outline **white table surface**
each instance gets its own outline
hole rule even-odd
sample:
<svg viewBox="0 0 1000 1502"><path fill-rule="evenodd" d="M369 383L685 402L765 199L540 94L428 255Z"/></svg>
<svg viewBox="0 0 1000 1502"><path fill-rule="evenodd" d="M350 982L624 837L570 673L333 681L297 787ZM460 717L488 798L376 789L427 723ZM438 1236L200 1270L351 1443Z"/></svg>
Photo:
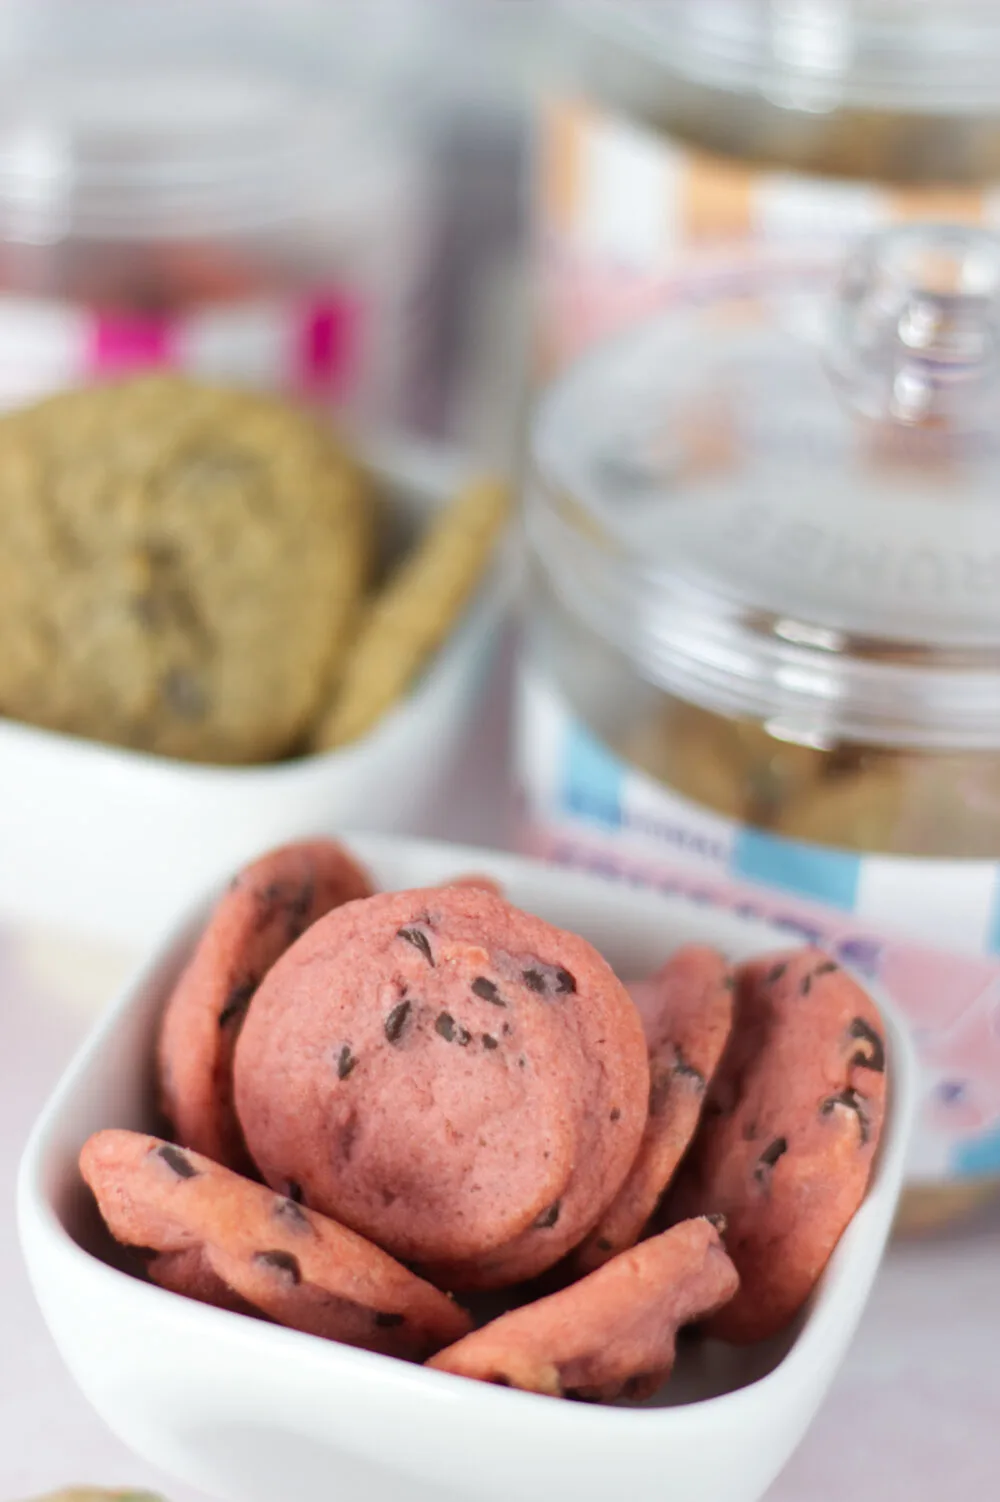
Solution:
<svg viewBox="0 0 1000 1502"><path fill-rule="evenodd" d="M767 1502L940 1502L997 1497L1000 1477L1000 1209L962 1232L892 1249L864 1324L829 1400L796 1457L772 1490ZM113 992L130 957L58 933L15 929L0 922L0 1190L6 1210L0 1218L0 1502L12 1502L72 1484L148 1487L174 1502L206 1502L202 1495L170 1481L131 1456L92 1413L63 1369L32 1300L17 1245L12 1206L14 1174L19 1151L33 1117L96 1010ZM506 663L501 663L489 699L448 782L448 804L428 812L428 832L470 843L509 844L513 825L506 783Z"/></svg>

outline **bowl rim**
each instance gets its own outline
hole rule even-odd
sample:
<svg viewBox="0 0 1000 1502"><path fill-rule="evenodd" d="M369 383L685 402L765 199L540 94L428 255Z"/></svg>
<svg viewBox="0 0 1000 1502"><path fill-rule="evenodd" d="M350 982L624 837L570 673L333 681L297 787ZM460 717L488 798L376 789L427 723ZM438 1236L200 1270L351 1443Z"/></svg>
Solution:
<svg viewBox="0 0 1000 1502"><path fill-rule="evenodd" d="M384 1387L391 1381L405 1389L413 1385L457 1398L475 1413L499 1404L517 1403L522 1422L533 1412L544 1416L545 1425L598 1426L610 1436L636 1437L639 1428L711 1425L724 1410L731 1418L831 1368L828 1348L836 1347L846 1311L853 1325L867 1301L885 1247L902 1180L906 1148L916 1109L917 1060L908 1028L879 987L855 975L877 1002L886 1026L887 1053L891 1063L884 1130L865 1200L842 1236L789 1347L770 1370L739 1387L717 1395L668 1406L630 1406L554 1403L535 1394L498 1388L264 1322L254 1321L178 1296L119 1270L77 1244L44 1187L48 1163L68 1150L61 1141L63 1118L99 1061L103 1049L135 1008L147 1005L149 989L167 965L176 967L224 883L215 882L178 916L122 984L113 1002L86 1034L39 1112L21 1156L17 1177L17 1209L22 1254L32 1272L33 1247L41 1237L66 1265L75 1264L115 1300L169 1299L176 1319L197 1324L221 1322L230 1344L247 1342L259 1362L269 1347L275 1360L309 1361L318 1372L338 1366L332 1380L339 1383L369 1374ZM682 919L697 914L703 927L707 910L685 896L632 888L588 872L569 871L531 859L472 846L391 836L345 835L338 837L362 860L377 866L404 857L450 866L454 872L478 870L512 886L520 878L632 899ZM759 952L792 947L779 929L720 909L715 915L730 934L741 934Z"/></svg>

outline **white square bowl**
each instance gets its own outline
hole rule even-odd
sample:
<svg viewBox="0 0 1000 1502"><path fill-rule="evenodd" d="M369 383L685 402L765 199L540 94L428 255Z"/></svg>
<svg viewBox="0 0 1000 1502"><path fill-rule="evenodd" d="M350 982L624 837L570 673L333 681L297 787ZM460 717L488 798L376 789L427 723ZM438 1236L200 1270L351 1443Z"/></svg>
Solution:
<svg viewBox="0 0 1000 1502"><path fill-rule="evenodd" d="M18 1219L23 1249L37 1298L65 1361L94 1407L125 1443L159 1467L231 1502L554 1502L603 1502L620 1495L632 1502L757 1502L790 1456L827 1392L866 1304L894 1216L913 1108L915 1070L908 1040L890 1008L884 1007L891 1079L886 1125L867 1199L847 1230L806 1313L787 1337L747 1351L682 1340L677 1370L663 1392L646 1405L598 1408L477 1384L204 1306L152 1286L122 1271L77 1171L77 1153L90 1132L107 1127L147 1128L151 1119L150 1046L162 1002L208 910L204 901L137 976L83 1046L38 1122L21 1161ZM627 980L648 973L678 944L691 940L714 943L736 960L781 944L774 932L731 915L517 859L453 847L366 837L350 841L385 888L431 885L470 869L494 874L517 904L589 937Z"/></svg>
<svg viewBox="0 0 1000 1502"><path fill-rule="evenodd" d="M234 767L194 764L51 732L0 717L0 913L6 919L64 927L130 948L146 947L208 881L240 865L259 850L311 833L333 833L346 826L383 831L413 831L415 814L432 800L474 707L513 589L516 559L511 548L502 551L453 634L405 698L357 743L338 750L265 765ZM387 528L397 539L410 535L469 478L468 465L449 452L383 436L365 446L369 467L380 484Z"/></svg>

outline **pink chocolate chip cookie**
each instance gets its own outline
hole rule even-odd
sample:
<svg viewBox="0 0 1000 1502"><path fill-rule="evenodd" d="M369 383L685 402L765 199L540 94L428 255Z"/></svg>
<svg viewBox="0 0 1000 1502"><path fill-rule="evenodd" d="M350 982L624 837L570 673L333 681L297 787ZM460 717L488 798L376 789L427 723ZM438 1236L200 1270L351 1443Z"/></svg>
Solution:
<svg viewBox="0 0 1000 1502"><path fill-rule="evenodd" d="M329 840L311 840L285 846L268 853L240 872L217 904L187 966L166 1005L158 1043L157 1072L161 1107L180 1143L239 1171L252 1171L232 1103L232 1060L238 1034L260 981L280 955L318 918L338 905L371 895L370 878L341 846Z"/></svg>
<svg viewBox="0 0 1000 1502"><path fill-rule="evenodd" d="M627 992L591 945L515 908L496 894L472 885L381 895L327 915L278 961L260 987L238 1043L235 1066L236 1106L248 1146L268 1183L345 1222L448 1288L499 1287L525 1280L555 1263L588 1232L618 1191L631 1166L645 1125L650 1075L641 1021Z"/></svg>

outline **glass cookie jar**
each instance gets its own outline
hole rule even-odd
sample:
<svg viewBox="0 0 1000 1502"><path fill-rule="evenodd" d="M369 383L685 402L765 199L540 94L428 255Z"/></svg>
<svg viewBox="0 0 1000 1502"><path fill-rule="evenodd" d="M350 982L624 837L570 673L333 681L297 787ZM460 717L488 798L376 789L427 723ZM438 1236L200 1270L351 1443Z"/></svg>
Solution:
<svg viewBox="0 0 1000 1502"><path fill-rule="evenodd" d="M550 81L539 133L535 256L534 354L539 383L553 377L593 342L620 329L640 312L660 307L670 294L677 265L704 261L737 245L764 259L787 245L847 248L858 236L894 224L940 221L1000 225L1000 9L978 0L565 0L553 8Z"/></svg>
<svg viewBox="0 0 1000 1502"><path fill-rule="evenodd" d="M210 381L246 383L345 408L370 422L396 422L411 379L427 233L422 164L402 137L377 78L363 78L350 16L299 3L278 6L214 0L10 0L0 8L0 408L28 402L60 389L167 367Z"/></svg>
<svg viewBox="0 0 1000 1502"><path fill-rule="evenodd" d="M700 897L772 920L794 941L818 942L881 984L910 1018L921 1048L926 1083L902 1222L916 1228L950 1219L994 1195L1000 1180L1000 240L984 230L920 226L888 230L864 243L835 271L827 260L735 263L686 273L671 309L591 352L546 394L534 427L526 512L532 573L516 750L529 847L546 857Z"/></svg>

